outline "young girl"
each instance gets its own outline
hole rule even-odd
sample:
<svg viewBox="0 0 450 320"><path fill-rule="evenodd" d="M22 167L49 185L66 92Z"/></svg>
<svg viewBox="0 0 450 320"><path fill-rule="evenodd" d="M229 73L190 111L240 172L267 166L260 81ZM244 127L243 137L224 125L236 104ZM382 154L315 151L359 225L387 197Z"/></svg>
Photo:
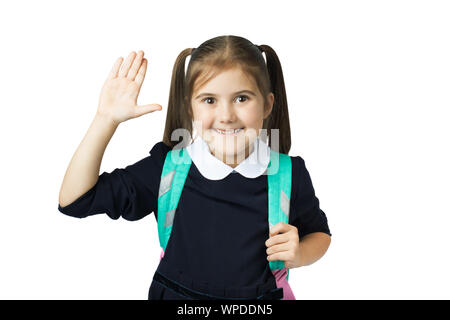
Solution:
<svg viewBox="0 0 450 320"><path fill-rule="evenodd" d="M286 270L312 264L324 255L330 244L331 236L325 213L321 209L303 159L299 156L286 156L292 165L289 173L292 184L284 210L288 220L272 225L268 223L269 205L268 172L271 150L287 155L291 146L290 125L282 69L275 51L268 45L256 46L245 38L234 36L221 36L206 41L196 49L186 49L181 52L174 65L164 134L163 139L155 144L147 157L131 165L98 175L104 150L120 123L163 108L157 104L137 106L136 101L146 73L147 62L142 51L131 53L124 62L121 56L114 65L102 89L96 115L88 131L71 160L61 187L58 207L59 211L70 216L81 218L105 212L111 219L139 220L154 211L159 227L158 212L161 207L161 196L170 188L163 170L171 150L179 150L177 129L184 130L196 138L181 143L192 162L185 179L177 206L170 217L167 211L161 228L171 227L170 239L163 251L148 294L148 299L295 299L287 280ZM277 261L285 267L274 272L270 265ZM261 133L265 131L271 136L269 142ZM185 61L189 55L190 59L186 72ZM271 131L276 131L278 139L274 140Z"/></svg>

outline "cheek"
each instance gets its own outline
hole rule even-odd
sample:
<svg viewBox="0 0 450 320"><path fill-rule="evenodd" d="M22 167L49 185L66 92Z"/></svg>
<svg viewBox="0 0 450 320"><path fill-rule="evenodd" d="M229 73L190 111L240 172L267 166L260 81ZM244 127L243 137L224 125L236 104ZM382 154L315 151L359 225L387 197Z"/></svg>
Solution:
<svg viewBox="0 0 450 320"><path fill-rule="evenodd" d="M209 129L212 125L212 119L206 112L202 112L202 111L198 109L194 109L194 115L193 120L196 128L200 128L204 130L205 130Z"/></svg>
<svg viewBox="0 0 450 320"><path fill-rule="evenodd" d="M255 103L243 110L243 112L239 115L241 120L243 124L249 127L257 128L258 127L262 124L263 120L263 116L262 107L259 103Z"/></svg>
<svg viewBox="0 0 450 320"><path fill-rule="evenodd" d="M211 139L212 134L211 134L213 123L211 120L206 117L202 116L204 117L199 117L194 121L194 125L196 129L197 133L201 135L205 141L210 141Z"/></svg>
<svg viewBox="0 0 450 320"><path fill-rule="evenodd" d="M246 114L241 117L241 120L242 124L248 128L257 128L261 126L262 124L262 117L259 116L259 114Z"/></svg>
<svg viewBox="0 0 450 320"><path fill-rule="evenodd" d="M212 128L213 124L213 121L209 120L211 119L206 118L204 120L203 118L202 126L204 130L208 130Z"/></svg>

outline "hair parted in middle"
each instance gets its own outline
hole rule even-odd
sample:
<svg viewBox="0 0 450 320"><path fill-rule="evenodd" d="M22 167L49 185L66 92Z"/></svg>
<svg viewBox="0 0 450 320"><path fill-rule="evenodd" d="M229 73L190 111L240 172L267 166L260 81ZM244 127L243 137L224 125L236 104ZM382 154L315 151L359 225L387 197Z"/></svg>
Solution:
<svg viewBox="0 0 450 320"><path fill-rule="evenodd" d="M274 50L268 45L256 45L241 36L225 35L209 39L196 48L188 48L182 51L178 56L173 67L165 127L163 138L163 143L172 148L180 142L171 140L172 132L180 128L188 130L192 138L193 128L193 115L191 99L195 89L201 87L218 74L232 68L240 68L244 73L253 78L264 100L264 111L268 106L267 96L271 91L275 98L271 114L264 120L262 129L267 129L269 140L269 146L271 146L271 140L270 135L271 129L279 129L279 152L288 154L291 146L291 140L288 107L283 75L280 62ZM190 55L190 60L185 73L185 60ZM264 52L266 60L262 57Z"/></svg>

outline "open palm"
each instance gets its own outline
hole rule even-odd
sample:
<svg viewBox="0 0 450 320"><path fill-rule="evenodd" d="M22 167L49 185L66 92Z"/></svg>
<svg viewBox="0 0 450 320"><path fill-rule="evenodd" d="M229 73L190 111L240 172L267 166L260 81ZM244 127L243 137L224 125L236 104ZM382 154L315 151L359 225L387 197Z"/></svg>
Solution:
<svg viewBox="0 0 450 320"><path fill-rule="evenodd" d="M122 57L118 58L115 63L103 86L101 91L97 113L101 115L106 116L118 124L127 120L138 117L151 112L162 109L162 105L154 104L139 106L137 104L137 99L143 82L145 77L148 60L144 58L144 52L140 51L136 54L133 50L124 62Z"/></svg>

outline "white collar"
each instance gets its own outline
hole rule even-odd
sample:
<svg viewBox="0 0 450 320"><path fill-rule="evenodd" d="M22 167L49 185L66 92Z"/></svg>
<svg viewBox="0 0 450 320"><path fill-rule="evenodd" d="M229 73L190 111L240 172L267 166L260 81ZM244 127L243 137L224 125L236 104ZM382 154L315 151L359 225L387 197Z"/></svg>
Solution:
<svg viewBox="0 0 450 320"><path fill-rule="evenodd" d="M189 145L186 148L192 160L202 175L209 180L219 180L223 179L231 173L235 171L248 178L256 178L264 173L268 166L270 158L270 148L267 143L261 140L259 136L254 140L253 147L253 152L245 159L234 168L226 164L211 154L208 144L198 135L195 140Z"/></svg>

